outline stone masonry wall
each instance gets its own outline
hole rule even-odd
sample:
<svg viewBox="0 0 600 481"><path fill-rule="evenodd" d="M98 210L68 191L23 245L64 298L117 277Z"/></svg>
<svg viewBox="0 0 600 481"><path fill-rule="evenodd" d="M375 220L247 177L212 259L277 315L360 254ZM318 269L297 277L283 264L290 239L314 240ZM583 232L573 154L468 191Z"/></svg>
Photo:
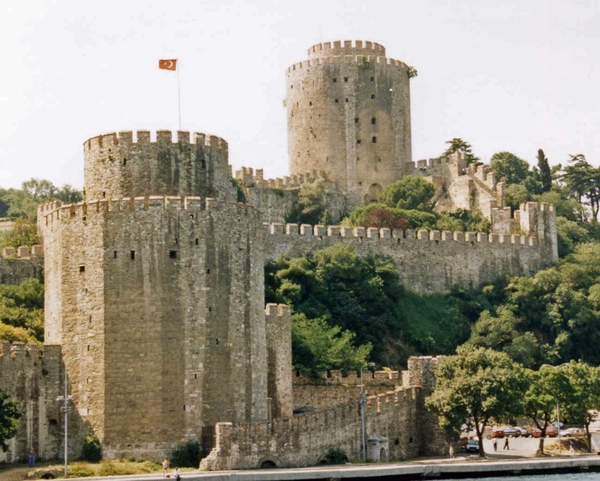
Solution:
<svg viewBox="0 0 600 481"><path fill-rule="evenodd" d="M330 371L327 376L315 377L302 376L298 371L293 377L293 396L295 408L307 406L317 409L327 408L339 404L359 400L360 388L360 376L354 371L344 376L340 371ZM363 376L363 382L364 388L368 394L373 395L381 394L395 390L399 385L398 371L364 371Z"/></svg>
<svg viewBox="0 0 600 481"><path fill-rule="evenodd" d="M63 395L64 369L61 359L60 346L45 346L43 350L36 344L13 343L1 342L0 347L0 389L8 393L17 403L18 408L22 415L18 434L8 442L9 448L7 452L0 452L0 462L26 461L30 447L34 449L39 459L53 459L62 457L63 451L64 416L56 399L58 395ZM69 449L70 456L79 457L86 427L72 410L69 414L69 430L70 434Z"/></svg>
<svg viewBox="0 0 600 481"><path fill-rule="evenodd" d="M271 400L271 411L269 419L276 418L291 417L293 409L292 376L290 370L292 363L292 322L290 309L288 305L267 304L265 311L266 330L267 336L268 374L268 395Z"/></svg>
<svg viewBox="0 0 600 481"><path fill-rule="evenodd" d="M5 247L2 251L0 258L0 284L10 284L17 285L29 278L36 278L42 281L43 275L43 251L40 245L22 246L17 249L10 247Z"/></svg>
<svg viewBox="0 0 600 481"><path fill-rule="evenodd" d="M201 468L215 470L257 468L267 460L279 467L308 466L318 464L330 448L342 448L352 461L360 459L361 447L361 423L359 403L357 399L313 412L295 415L288 419L276 419L271 423L238 424L220 423L216 426L216 444L208 457L202 460ZM398 460L416 457L423 453L425 443L427 453L437 450L436 454L442 454L446 448L442 440L434 439L438 432L428 433L424 431L431 428L429 421L422 423L425 396L429 394L429 385L422 382L426 369L434 369L434 363L425 360L415 364L409 364L409 369L417 367L422 371L419 375L402 376L409 381L421 382L424 386L404 386L383 394L368 396L365 411L366 435L378 434L389 439L389 460Z"/></svg>
<svg viewBox="0 0 600 481"><path fill-rule="evenodd" d="M321 44L309 50L310 59L293 65L286 70L286 101L288 124L288 154L291 175L306 173L314 169L321 170L344 192L358 192L373 199L382 189L400 178L407 162L411 162L411 137L409 67L402 62L385 57L385 48L374 48L373 42L345 41L343 45L339 42Z"/></svg>
<svg viewBox="0 0 600 481"><path fill-rule="evenodd" d="M52 263L46 294L47 320L52 341L61 342L78 412L100 438L107 457L150 457L156 459L169 451L174 443L198 438L202 427L221 421L255 421L267 419L267 355L264 304L264 269L263 238L260 214L250 206L194 197L151 197L97 201L59 208L46 214L44 222L44 239L52 255L47 261Z"/></svg>
<svg viewBox="0 0 600 481"><path fill-rule="evenodd" d="M190 131L177 131L175 142L171 131L159 130L156 134L156 141L151 141L151 131L137 131L135 142L131 131L106 134L91 138L84 143L85 191L87 200L133 197L144 195L179 195L213 197L217 196L234 201L234 190L229 179L228 154L228 143L221 138L194 132L190 140Z"/></svg>
<svg viewBox="0 0 600 481"><path fill-rule="evenodd" d="M273 224L265 226L266 261L285 255L295 257L337 244L352 245L359 254L374 252L391 258L399 271L403 284L410 289L420 293L447 292L456 284L478 287L503 275L530 275L547 266L557 258L555 216L554 207L543 203L539 210L535 203L527 203L520 215L522 230L529 235L502 235L498 234L427 231L351 228L332 226L327 227L290 224Z"/></svg>

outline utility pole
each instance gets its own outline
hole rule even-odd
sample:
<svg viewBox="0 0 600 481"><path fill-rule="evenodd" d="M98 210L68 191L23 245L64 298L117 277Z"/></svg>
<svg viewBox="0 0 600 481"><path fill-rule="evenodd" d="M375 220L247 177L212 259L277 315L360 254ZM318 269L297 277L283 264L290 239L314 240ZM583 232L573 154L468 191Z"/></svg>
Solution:
<svg viewBox="0 0 600 481"><path fill-rule="evenodd" d="M68 383L67 378L66 369L65 367L64 378L64 396L58 396L56 401L63 402L63 407L62 405L61 410L64 414L64 470L65 478L68 474L68 421L69 403L72 399L72 396L68 395Z"/></svg>

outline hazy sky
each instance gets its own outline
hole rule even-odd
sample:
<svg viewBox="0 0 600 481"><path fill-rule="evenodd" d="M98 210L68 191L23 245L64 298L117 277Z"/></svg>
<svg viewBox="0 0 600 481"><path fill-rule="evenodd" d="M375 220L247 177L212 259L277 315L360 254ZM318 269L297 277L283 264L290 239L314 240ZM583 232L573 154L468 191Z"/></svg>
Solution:
<svg viewBox="0 0 600 481"><path fill-rule="evenodd" d="M288 174L285 97L285 68L306 58L307 47L322 41L353 39L372 40L384 44L388 55L416 67L419 76L411 80L412 101L413 160L436 156L445 149L445 141L458 136L472 143L474 152L486 161L495 152L507 150L533 163L538 148L543 148L552 163L564 162L570 153L582 153L597 166L600 162L600 2L596 0L503 0L378 0L314 1L202 0L140 1L22 0L0 4L0 185L17 188L22 181L32 177L47 178L57 184L83 185L82 144L87 138L117 130L177 129L177 73L157 69L158 58L180 58L183 129L219 135L229 142L232 166L264 167L267 178Z"/></svg>

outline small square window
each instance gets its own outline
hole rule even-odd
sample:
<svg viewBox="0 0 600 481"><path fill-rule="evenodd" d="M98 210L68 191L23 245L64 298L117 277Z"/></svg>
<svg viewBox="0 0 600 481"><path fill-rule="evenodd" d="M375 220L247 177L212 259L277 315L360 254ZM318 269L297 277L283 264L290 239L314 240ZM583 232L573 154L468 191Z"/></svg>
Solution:
<svg viewBox="0 0 600 481"><path fill-rule="evenodd" d="M357 141L357 144L361 144L361 139L357 139L356 143Z"/></svg>
<svg viewBox="0 0 600 481"><path fill-rule="evenodd" d="M80 273L84 273L85 271L85 267L84 265L80 265L79 267L79 271Z"/></svg>
<svg viewBox="0 0 600 481"><path fill-rule="evenodd" d="M348 77L344 77L344 82L348 82L349 77L348 79Z"/></svg>
<svg viewBox="0 0 600 481"><path fill-rule="evenodd" d="M355 124L356 123L359 123L359 118L358 117L354 119Z"/></svg>
<svg viewBox="0 0 600 481"><path fill-rule="evenodd" d="M374 136L372 138L372 143L377 143L377 138L378 137Z"/></svg>
<svg viewBox="0 0 600 481"><path fill-rule="evenodd" d="M337 78L333 78L333 82L336 83L337 82Z"/></svg>
<svg viewBox="0 0 600 481"><path fill-rule="evenodd" d="M370 77L370 81L373 82L374 81L374 77L372 77L374 76Z"/></svg>
<svg viewBox="0 0 600 481"><path fill-rule="evenodd" d="M372 125L375 125L376 123L376 119L374 116L371 120Z"/></svg>
<svg viewBox="0 0 600 481"><path fill-rule="evenodd" d="M335 103L338 103L339 101L339 99L335 99Z"/></svg>
<svg viewBox="0 0 600 481"><path fill-rule="evenodd" d="M177 251L173 250L170 250L169 253L169 258L174 259L178 258L177 257Z"/></svg>
<svg viewBox="0 0 600 481"><path fill-rule="evenodd" d="M375 99L375 94L371 94L371 99Z"/></svg>
<svg viewBox="0 0 600 481"><path fill-rule="evenodd" d="M349 101L349 99L347 98L345 98L345 102L348 103Z"/></svg>

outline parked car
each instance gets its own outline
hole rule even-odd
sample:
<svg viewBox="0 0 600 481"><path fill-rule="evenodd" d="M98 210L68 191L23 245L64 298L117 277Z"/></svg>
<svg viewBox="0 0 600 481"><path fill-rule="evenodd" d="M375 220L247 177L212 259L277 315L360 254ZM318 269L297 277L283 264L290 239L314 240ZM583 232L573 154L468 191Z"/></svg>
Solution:
<svg viewBox="0 0 600 481"><path fill-rule="evenodd" d="M558 431L554 426L550 425L548 425L546 429L546 436L549 437L554 437L558 436ZM531 431L531 435L536 438L539 438L541 435L541 430L537 428L535 428Z"/></svg>
<svg viewBox="0 0 600 481"><path fill-rule="evenodd" d="M574 428L570 428L566 429L560 431L560 436L563 437L572 437L583 436L586 434L584 429L575 427Z"/></svg>
<svg viewBox="0 0 600 481"><path fill-rule="evenodd" d="M504 438L505 436L505 432L503 427L495 427L493 428L492 429L492 438Z"/></svg>
<svg viewBox="0 0 600 481"><path fill-rule="evenodd" d="M519 430L521 434L519 434L523 437L530 437L531 435L531 431L524 427L515 427L515 429Z"/></svg>
<svg viewBox="0 0 600 481"><path fill-rule="evenodd" d="M467 439L465 449L466 452L477 453L479 453L479 444L478 440L474 439Z"/></svg>
<svg viewBox="0 0 600 481"><path fill-rule="evenodd" d="M514 427L508 426L503 428L506 437L520 437L521 433L519 429L518 429Z"/></svg>

